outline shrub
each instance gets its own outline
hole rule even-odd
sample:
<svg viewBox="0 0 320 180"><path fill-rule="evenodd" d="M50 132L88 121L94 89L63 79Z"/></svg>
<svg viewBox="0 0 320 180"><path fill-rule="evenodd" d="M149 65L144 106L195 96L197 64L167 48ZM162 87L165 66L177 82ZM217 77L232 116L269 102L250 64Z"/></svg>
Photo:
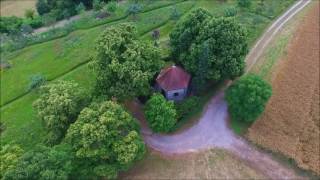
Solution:
<svg viewBox="0 0 320 180"><path fill-rule="evenodd" d="M160 37L160 31L161 30L157 29L153 31L152 32L152 37L154 41L155 39L155 41L159 39Z"/></svg>
<svg viewBox="0 0 320 180"><path fill-rule="evenodd" d="M59 143L64 136L66 131L71 123L73 123L77 117L78 113L85 107L88 101L88 96L84 90L78 84L66 81L59 81L40 87L40 97L35 101L33 105L37 111L38 117L42 120L44 125L48 132L47 143L53 145Z"/></svg>
<svg viewBox="0 0 320 180"><path fill-rule="evenodd" d="M251 122L255 121L258 117L264 110L266 104L272 94L272 89L270 85L258 76L254 75L245 75L239 79L235 82L227 89L225 97L228 104L228 108L232 119L238 121L242 121Z"/></svg>
<svg viewBox="0 0 320 180"><path fill-rule="evenodd" d="M105 3L101 2L101 0L93 0L93 1L92 5L94 10L97 11L101 10L103 8L104 4Z"/></svg>
<svg viewBox="0 0 320 180"><path fill-rule="evenodd" d="M181 14L175 6L173 9L172 7L172 11L170 17L172 20L178 20L181 15Z"/></svg>
<svg viewBox="0 0 320 180"><path fill-rule="evenodd" d="M114 1L112 1L108 3L107 6L107 11L110 12L114 13L116 11L117 7L117 3Z"/></svg>
<svg viewBox="0 0 320 180"><path fill-rule="evenodd" d="M3 33L15 33L20 31L20 28L23 22L22 18L14 17L16 16L6 17L2 17L1 15L0 20L0 32Z"/></svg>
<svg viewBox="0 0 320 180"><path fill-rule="evenodd" d="M174 103L170 101L168 101L160 94L154 94L147 102L145 106L145 113L147 121L151 129L155 132L168 132L173 128L177 121L177 113L175 109Z"/></svg>
<svg viewBox="0 0 320 180"><path fill-rule="evenodd" d="M42 17L38 16L36 16L32 19L26 19L24 20L24 24L30 25L31 27L35 29L35 28L39 28L39 27L43 26Z"/></svg>
<svg viewBox="0 0 320 180"><path fill-rule="evenodd" d="M142 10L142 6L140 4L136 3L132 4L130 4L127 10L127 12L128 14L133 16L134 19L136 19L136 15Z"/></svg>
<svg viewBox="0 0 320 180"><path fill-rule="evenodd" d="M250 1L252 0L237 0L239 6L243 8L249 8L250 7L252 2Z"/></svg>
<svg viewBox="0 0 320 180"><path fill-rule="evenodd" d="M194 109L199 106L199 102L200 98L195 96L192 96L180 102L175 103L175 108L176 106L178 120L180 120L187 117L194 112Z"/></svg>
<svg viewBox="0 0 320 180"><path fill-rule="evenodd" d="M32 33L33 32L33 28L29 25L27 24L23 24L21 27L21 33L25 35L28 35Z"/></svg>
<svg viewBox="0 0 320 180"><path fill-rule="evenodd" d="M75 177L81 177L84 179L109 179L115 179L119 171L126 170L132 166L134 162L141 159L145 153L145 146L139 132L139 126L136 120L119 105L117 103L110 101L106 101L101 103L94 103L90 106L82 110L76 122L72 124L68 130L66 137L66 143L70 144L76 157L76 168Z"/></svg>
<svg viewBox="0 0 320 180"><path fill-rule="evenodd" d="M25 17L28 18L33 19L35 15L35 11L32 9L27 9L25 12Z"/></svg>
<svg viewBox="0 0 320 180"><path fill-rule="evenodd" d="M226 17L232 17L237 15L237 9L234 7L230 7L226 9L225 8L224 15Z"/></svg>
<svg viewBox="0 0 320 180"><path fill-rule="evenodd" d="M30 90L38 88L46 83L46 79L43 75L39 74L34 74L36 75L32 75L30 78L30 82L28 88L28 90Z"/></svg>
<svg viewBox="0 0 320 180"><path fill-rule="evenodd" d="M36 7L38 14L41 15L45 14L49 12L50 12L50 8L47 2L47 0L37 0Z"/></svg>

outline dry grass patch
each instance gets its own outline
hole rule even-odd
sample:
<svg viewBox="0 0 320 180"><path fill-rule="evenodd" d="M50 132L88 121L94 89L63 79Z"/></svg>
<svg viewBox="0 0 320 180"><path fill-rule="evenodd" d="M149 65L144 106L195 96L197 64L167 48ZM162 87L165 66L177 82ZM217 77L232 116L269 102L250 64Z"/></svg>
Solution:
<svg viewBox="0 0 320 180"><path fill-rule="evenodd" d="M120 179L196 179L260 179L264 177L259 174L254 170L247 166L244 162L239 160L229 153L223 150L213 149L211 150L205 151L197 153L193 153L171 157L163 157L157 153L153 152L148 153L148 154L144 160L136 164L134 168L125 173L121 175Z"/></svg>
<svg viewBox="0 0 320 180"><path fill-rule="evenodd" d="M23 17L26 10L29 9L35 9L36 0L3 0L5 1L0 1L0 15L3 16L14 16Z"/></svg>
<svg viewBox="0 0 320 180"><path fill-rule="evenodd" d="M253 125L249 130L248 135L249 139L265 147L282 153L296 160L297 164L304 169L311 170L320 174L320 148L319 141L320 137L319 116L319 111L320 107L319 100L319 48L319 33L320 35L319 26L320 19L319 16L319 1L313 7L306 15L303 22L295 33L287 48L287 55L283 61L281 61L275 73L275 77L272 82L273 86L273 95L268 104L265 113Z"/></svg>

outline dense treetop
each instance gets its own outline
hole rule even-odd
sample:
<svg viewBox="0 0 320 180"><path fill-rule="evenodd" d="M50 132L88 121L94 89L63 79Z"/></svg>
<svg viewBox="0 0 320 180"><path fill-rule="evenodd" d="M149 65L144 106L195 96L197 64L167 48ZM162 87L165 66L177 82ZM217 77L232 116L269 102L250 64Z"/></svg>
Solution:
<svg viewBox="0 0 320 180"><path fill-rule="evenodd" d="M172 101L168 101L160 94L154 94L147 102L145 108L145 113L147 121L152 130L156 132L169 132L177 122L177 114L174 103Z"/></svg>
<svg viewBox="0 0 320 180"><path fill-rule="evenodd" d="M17 145L11 144L7 144L3 146L2 145L0 152L0 172L0 178L1 178L9 171L15 169L18 162L19 162L19 158L23 155L24 151Z"/></svg>
<svg viewBox="0 0 320 180"><path fill-rule="evenodd" d="M110 98L115 97L122 100L142 95L148 95L150 92L150 83L154 76L161 68L163 63L160 58L159 50L151 44L146 42L142 42L137 39L137 34L136 29L134 26L127 24L120 24L107 28L101 35L97 42L96 48L96 52L93 58L92 66L96 75L96 93L99 95L105 95Z"/></svg>
<svg viewBox="0 0 320 180"><path fill-rule="evenodd" d="M72 157L67 152L63 146L59 146L52 148L43 146L39 146L31 151L25 153L21 158L15 167L11 169L5 174L3 179L7 180L26 179L48 179L52 180L57 179L67 179L72 169L71 161Z"/></svg>
<svg viewBox="0 0 320 180"><path fill-rule="evenodd" d="M76 83L65 81L57 81L57 82L46 85L40 87L40 96L33 104L38 113L38 117L42 120L45 127L48 131L48 144L56 144L63 138L66 131L71 123L74 122L78 114L81 110L86 104L88 100L88 96L84 90Z"/></svg>
<svg viewBox="0 0 320 180"><path fill-rule="evenodd" d="M272 94L272 90L271 86L257 75L245 75L239 79L227 89L226 94L226 99L228 104L228 108L232 119L250 122L254 121L264 110L266 104Z"/></svg>
<svg viewBox="0 0 320 180"><path fill-rule="evenodd" d="M234 18L228 18L224 17L216 18L212 17L205 9L196 9L189 14L185 19L174 28L170 35L170 44L172 48L172 54L176 59L177 63L183 65L185 69L193 75L198 82L195 84L204 84L200 81L209 80L217 81L230 78L232 79L242 74L245 66L244 59L248 50L247 43L247 34L244 28L236 22ZM206 77L198 77L204 75Z"/></svg>
<svg viewBox="0 0 320 180"><path fill-rule="evenodd" d="M129 114L119 105L111 101L108 101L100 103L94 103L89 107L82 110L76 122L71 125L66 136L66 142L71 145L77 159L78 170L77 173L82 177L92 177L90 176L113 178L117 176L118 171L126 170L132 165L134 161L141 159L145 152L145 147L142 139L139 134L138 124L137 124L135 119Z"/></svg>
<svg viewBox="0 0 320 180"><path fill-rule="evenodd" d="M211 14L207 11L201 8L199 8L194 10L190 13L181 21L176 25L170 34L170 43L172 50L171 50L173 57L177 58L177 60L181 62L182 61L188 56L188 52L191 46L196 40L199 35L201 29L204 25L205 20L211 17Z"/></svg>

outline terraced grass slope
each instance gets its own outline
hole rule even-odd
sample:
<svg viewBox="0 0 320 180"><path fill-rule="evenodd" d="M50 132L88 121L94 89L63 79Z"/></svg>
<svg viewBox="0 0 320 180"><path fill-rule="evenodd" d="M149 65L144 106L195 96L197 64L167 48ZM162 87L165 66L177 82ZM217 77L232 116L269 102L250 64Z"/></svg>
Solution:
<svg viewBox="0 0 320 180"><path fill-rule="evenodd" d="M36 116L31 104L37 97L37 92L28 92L27 88L29 81L31 75L39 73L45 75L48 80L64 79L76 81L82 86L89 90L91 89L94 76L90 71L87 66L90 55L93 50L95 40L105 27L116 23L127 22L135 23L143 39L148 40L151 36L149 32L156 28L160 29L161 39L161 46L165 55L168 51L167 46L168 34L177 22L170 20L170 15L174 6L183 14L189 11L191 8L202 7L209 10L214 16L222 16L227 8L236 6L236 1L230 1L225 2L215 1L190 1L180 2L175 5L170 5L140 14L138 20L134 21L129 17L125 19L85 30L76 31L65 37L39 44L27 47L21 50L12 53L5 59L13 64L12 68L1 73L1 120L4 124L5 130L1 135L2 143L14 142L19 143L24 149L30 149L36 144L42 141L44 132L39 121ZM251 45L260 35L270 22L291 4L294 0L267 0L265 7L265 11L256 11L257 3L255 0L250 10L236 8L238 13L235 18L247 28L250 36L249 41ZM271 12L267 10L275 6Z"/></svg>
<svg viewBox="0 0 320 180"><path fill-rule="evenodd" d="M131 17L118 21L86 30L80 30L72 33L65 37L39 44L27 47L17 51L4 58L12 64L13 68L10 69L1 74L2 85L1 88L1 106L12 101L28 92L28 85L30 81L30 77L36 73L44 75L49 80L54 79L89 60L90 55L94 48L95 40L106 27L116 23L130 22L136 25L139 33L142 34L151 30L167 22L170 17L170 13L166 13L171 11L172 7L165 7L140 14L137 21L133 22ZM177 8L178 10L184 13L191 8L192 2L181 2Z"/></svg>

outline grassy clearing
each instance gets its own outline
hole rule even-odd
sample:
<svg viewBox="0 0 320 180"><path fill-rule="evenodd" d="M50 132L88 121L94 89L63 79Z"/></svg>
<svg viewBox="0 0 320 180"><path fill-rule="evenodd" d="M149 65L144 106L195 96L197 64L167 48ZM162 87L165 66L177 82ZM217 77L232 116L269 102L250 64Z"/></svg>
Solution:
<svg viewBox="0 0 320 180"><path fill-rule="evenodd" d="M313 6L309 5L309 6L299 13L291 20L288 22L280 32L272 41L266 50L258 60L250 72L251 72L260 76L264 79L270 82L272 81L274 75L273 73L277 65L283 58L284 60L287 53L287 48L288 44L293 37L293 34L300 24L302 19L310 9ZM230 126L236 134L241 135L246 134L248 129L251 125L251 123L235 121L231 120Z"/></svg>
<svg viewBox="0 0 320 180"><path fill-rule="evenodd" d="M24 96L1 108L1 120L7 128L1 135L3 144L14 141L26 149L32 148L34 144L42 141L44 131L32 108L32 103L37 97L37 93L29 93L26 90L31 75L39 73L45 75L49 80L62 79L73 80L77 82L86 89L90 90L92 86L93 75L85 64L93 50L95 39L104 28L110 24L99 26L85 30L76 31L62 38L28 47L10 54L7 60L14 65L7 71L1 73L1 105L25 93L28 93ZM160 28L160 41L161 47L167 47L168 43L168 35L175 23L174 21L168 21L173 6L168 6L163 8L157 9L143 13L139 15L139 21L133 22L130 17L113 23L128 22L134 23L138 28L140 34L145 36L141 37L146 40L150 40L150 31L156 28ZM175 6L183 13L189 11L191 7L202 7L208 10L216 16L222 16L225 9L231 6L235 6L235 1L227 1L227 3L221 3L218 1L186 1ZM254 24L253 19L250 14L245 18L244 13L238 13L236 19L245 19L242 22L245 27L259 35L262 33L263 29L256 29L255 26L267 26L270 22L270 20ZM204 96L203 105L198 107L199 111L194 113L195 115L200 113L205 103L210 97ZM254 42L256 36L251 36L250 42ZM164 55L168 54L168 48L163 51ZM32 132L37 135L32 136L29 132ZM23 128L31 130L26 132Z"/></svg>
<svg viewBox="0 0 320 180"><path fill-rule="evenodd" d="M26 10L29 9L35 9L36 0L4 0L0 1L0 15L3 16L14 16L23 17Z"/></svg>

